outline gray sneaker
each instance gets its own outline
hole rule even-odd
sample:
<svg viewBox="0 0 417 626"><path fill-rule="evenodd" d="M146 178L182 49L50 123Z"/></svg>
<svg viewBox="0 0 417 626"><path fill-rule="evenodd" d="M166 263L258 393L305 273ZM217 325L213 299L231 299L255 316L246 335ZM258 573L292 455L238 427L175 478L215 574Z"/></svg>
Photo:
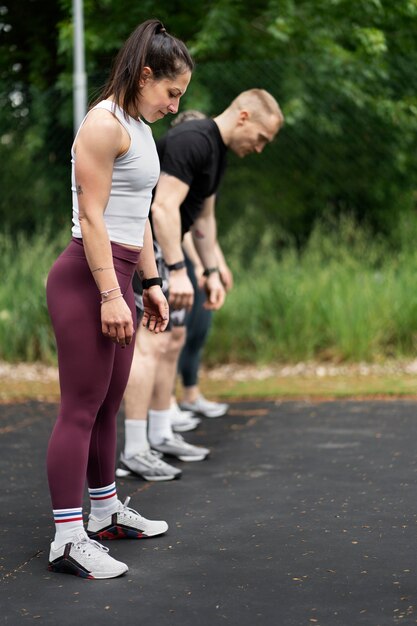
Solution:
<svg viewBox="0 0 417 626"><path fill-rule="evenodd" d="M183 436L174 433L172 438L166 438L161 441L163 442L155 443L150 442L151 447L164 454L175 457L182 461L188 462L199 461L203 460L210 454L210 450L206 448L192 445L184 441Z"/></svg>
<svg viewBox="0 0 417 626"><path fill-rule="evenodd" d="M182 411L176 403L172 404L170 409L171 415L171 427L174 432L186 432L196 429L201 422L201 418L195 417L191 411Z"/></svg>
<svg viewBox="0 0 417 626"><path fill-rule="evenodd" d="M119 466L116 470L116 477L121 478L134 475L148 481L165 481L180 478L182 471L178 468L172 466L165 462L161 458L161 454L152 450L148 450L127 459L122 451Z"/></svg>
<svg viewBox="0 0 417 626"><path fill-rule="evenodd" d="M215 418L220 417L226 414L229 408L229 405L225 403L219 403L208 400L201 395L200 395L195 402L184 402L180 403L180 408L183 410L192 411L194 414L201 415L208 418Z"/></svg>

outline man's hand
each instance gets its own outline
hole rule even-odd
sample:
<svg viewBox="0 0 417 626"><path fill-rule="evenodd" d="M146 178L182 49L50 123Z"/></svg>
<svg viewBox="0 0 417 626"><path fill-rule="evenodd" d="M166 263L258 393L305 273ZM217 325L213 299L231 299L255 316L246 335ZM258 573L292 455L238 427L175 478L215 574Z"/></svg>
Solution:
<svg viewBox="0 0 417 626"><path fill-rule="evenodd" d="M220 279L227 293L229 291L233 288L233 276L232 272L229 267L225 264L224 265L220 264L219 265L219 271Z"/></svg>
<svg viewBox="0 0 417 626"><path fill-rule="evenodd" d="M144 312L142 324L145 327L156 334L165 330L169 321L169 308L168 303L160 287L158 286L154 286L144 290L142 295Z"/></svg>
<svg viewBox="0 0 417 626"><path fill-rule="evenodd" d="M216 310L220 309L223 304L225 300L226 293L221 281L220 277L218 272L213 272L207 277L206 282L204 288L206 292L207 298L206 302L204 304L204 308L211 310Z"/></svg>
<svg viewBox="0 0 417 626"><path fill-rule="evenodd" d="M171 271L169 277L169 303L172 308L177 310L185 308L189 311L193 305L194 297L194 289L185 269L183 269L176 271Z"/></svg>

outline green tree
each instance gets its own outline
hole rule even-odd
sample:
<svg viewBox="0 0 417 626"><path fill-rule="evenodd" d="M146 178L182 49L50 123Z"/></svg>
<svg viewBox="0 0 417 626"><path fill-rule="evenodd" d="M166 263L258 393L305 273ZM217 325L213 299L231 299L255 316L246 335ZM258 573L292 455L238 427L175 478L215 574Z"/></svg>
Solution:
<svg viewBox="0 0 417 626"><path fill-rule="evenodd" d="M287 122L277 141L261 155L238 161L233 156L220 199L220 231L232 236L237 222L244 222L247 235L241 254L247 254L259 240L259 231L265 230L278 246L286 234L302 243L317 219L329 213L352 213L384 232L393 231L400 212L410 212L415 207L416 143L417 108L416 43L417 0L406 0L396 3L386 0L258 0L221 0L198 2L157 0L132 3L125 0L84 0L87 68L91 96L95 94L107 76L114 54L136 24L152 16L161 19L169 30L187 42L198 64L182 107L198 107L210 115L221 111L239 91L253 86L266 88L278 98ZM50 214L63 221L68 219L68 155L72 134L72 0L2 0L0 33L4 43L0 59L0 157L5 164L0 175L1 187L15 190L0 199L0 216L14 227L33 226ZM167 128L163 123L154 126L156 137Z"/></svg>
<svg viewBox="0 0 417 626"><path fill-rule="evenodd" d="M276 224L277 239L282 228L303 241L316 219L326 213L351 213L369 222L378 230L389 232L394 228L400 211L409 211L415 207L416 143L417 112L416 39L417 1L395 3L379 0L273 0L257 3L222 0L213 4L191 47L198 59L225 61L233 68L229 75L222 75L223 83L233 83L233 76L243 76L243 58L252 69L253 85L269 88L283 106L287 124L268 158L251 161L248 167L235 170L231 189L239 188L243 180L250 181L245 194L246 204L265 226ZM232 204L237 205L230 194L228 215L233 217Z"/></svg>
<svg viewBox="0 0 417 626"><path fill-rule="evenodd" d="M58 80L62 68L57 50L58 38L58 25L64 15L58 3L51 0L2 0L0 8L1 21L0 32L2 40L0 64L0 157L2 164L0 171L0 183L2 190L0 197L0 219L10 231L24 229L30 232L51 215L58 215L57 207L62 206L66 194L61 182L64 175L63 154L59 151L65 140L70 141L70 130L61 115Z"/></svg>

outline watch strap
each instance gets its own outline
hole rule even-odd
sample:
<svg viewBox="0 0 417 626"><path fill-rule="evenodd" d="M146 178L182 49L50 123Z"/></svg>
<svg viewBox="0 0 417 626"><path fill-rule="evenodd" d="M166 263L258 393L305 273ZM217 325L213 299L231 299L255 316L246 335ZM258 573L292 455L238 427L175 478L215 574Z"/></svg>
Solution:
<svg viewBox="0 0 417 626"><path fill-rule="evenodd" d="M153 277L155 278L143 279L142 282L142 288L144 289L148 289L153 286L157 286L162 287L163 282L161 277Z"/></svg>
<svg viewBox="0 0 417 626"><path fill-rule="evenodd" d="M206 268L203 273L203 276L206 277L207 277L212 274L219 271L219 268L217 267L212 267L210 268Z"/></svg>
<svg viewBox="0 0 417 626"><path fill-rule="evenodd" d="M169 271L173 271L182 269L186 267L186 263L184 259L180 261L172 264L167 264L167 267Z"/></svg>

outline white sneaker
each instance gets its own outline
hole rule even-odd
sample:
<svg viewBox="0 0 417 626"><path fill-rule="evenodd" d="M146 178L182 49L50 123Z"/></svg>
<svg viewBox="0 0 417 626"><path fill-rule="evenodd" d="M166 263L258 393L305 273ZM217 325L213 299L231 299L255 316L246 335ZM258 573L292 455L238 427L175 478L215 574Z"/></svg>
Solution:
<svg viewBox="0 0 417 626"><path fill-rule="evenodd" d="M130 497L127 497L124 503L118 502L118 508L116 512L100 521L90 513L87 528L87 534L94 539L115 539L132 538L139 539L159 535L165 533L168 529L168 524L164 521L159 521L149 520L143 517L136 511L128 507Z"/></svg>
<svg viewBox="0 0 417 626"><path fill-rule="evenodd" d="M109 550L104 546L88 537L84 530L80 530L68 543L56 548L54 541L51 544L48 569L53 572L71 574L85 578L92 579L104 579L117 577L127 572L128 568L126 564L116 560L108 554Z"/></svg>
<svg viewBox="0 0 417 626"><path fill-rule="evenodd" d="M164 454L175 457L184 462L202 461L210 454L210 450L206 448L198 446L195 446L186 442L180 434L173 434L171 438L166 438L159 442L150 442L151 447Z"/></svg>
<svg viewBox="0 0 417 626"><path fill-rule="evenodd" d="M173 403L170 408L171 416L171 427L174 432L187 432L195 429L201 422L201 418L195 417L191 411L182 411L177 403Z"/></svg>
<svg viewBox="0 0 417 626"><path fill-rule="evenodd" d="M196 414L204 417L211 418L215 418L220 417L226 414L229 408L229 405L225 403L221 403L210 401L201 395L193 402L184 402L180 403L180 409L191 411Z"/></svg>

